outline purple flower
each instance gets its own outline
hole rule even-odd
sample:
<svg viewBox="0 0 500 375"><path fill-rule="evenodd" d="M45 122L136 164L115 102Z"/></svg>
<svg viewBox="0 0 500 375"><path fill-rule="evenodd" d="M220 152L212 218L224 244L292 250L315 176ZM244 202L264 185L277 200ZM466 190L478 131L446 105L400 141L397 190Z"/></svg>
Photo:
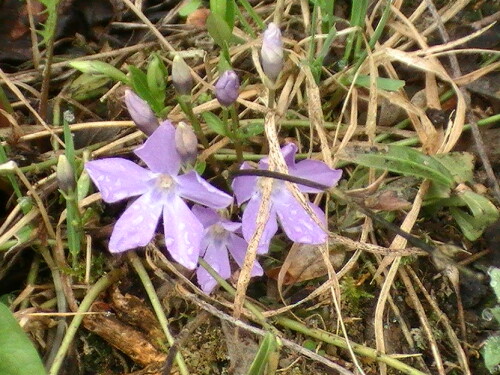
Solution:
<svg viewBox="0 0 500 375"><path fill-rule="evenodd" d="M275 179L273 185L270 201L270 209L269 218L265 226L259 247L259 253L267 252L271 239L278 229L278 219L285 233L292 241L301 243L314 244L325 243L328 234L315 222L287 188L285 182ZM242 222L243 237L249 242L256 230L258 212L262 196L259 177L253 176L241 176L234 179L232 186L239 206L248 200L248 204L243 213ZM322 162L314 160L305 160L295 163L295 155L298 148L292 143L288 143L281 150L289 170L290 175L302 178L329 186L334 186L340 178L343 171L332 169ZM327 227L323 211L316 205L309 203L311 209L325 228ZM302 185L297 185L300 191L304 193L319 193L320 190ZM259 169L268 169L268 162L266 158L259 162ZM249 165L245 161L240 169L248 169Z"/></svg>
<svg viewBox="0 0 500 375"><path fill-rule="evenodd" d="M133 120L138 128L144 133L149 136L159 127L159 123L155 115L151 109L147 102L140 98L140 97L130 90L125 90L125 103L128 111Z"/></svg>
<svg viewBox="0 0 500 375"><path fill-rule="evenodd" d="M239 89L240 85L238 76L236 74L233 70L227 70L222 74L218 80L215 85L215 94L217 99L222 106L228 106L235 102L238 97L239 93Z"/></svg>
<svg viewBox="0 0 500 375"><path fill-rule="evenodd" d="M149 169L143 168L128 160L120 158L110 158L86 162L85 167L89 175L100 191L104 201L111 203L135 196L139 196L125 211L115 224L108 248L113 254L148 244L154 235L160 217L163 212L165 243L170 254L177 262L190 269L194 269L197 264L203 232L203 225L194 215L182 199L186 199L218 209L226 207L232 202L233 198L212 186L193 171L179 176L181 162L175 146L175 130L170 121L164 121L160 126L135 153L145 162Z"/></svg>
<svg viewBox="0 0 500 375"><path fill-rule="evenodd" d="M282 69L283 65L283 43L280 29L277 25L271 22L263 34L263 39L261 51L261 61L264 72L271 80L275 81Z"/></svg>
<svg viewBox="0 0 500 375"><path fill-rule="evenodd" d="M231 275L231 269L228 255L228 251L239 266L243 264L248 243L236 233L241 229L241 223L233 222L223 218L215 211L211 209L202 207L198 205L194 205L192 210L196 217L203 223L204 229L202 244L202 253L200 254L209 265L222 277L227 280ZM197 276L198 282L206 294L210 293L217 284L216 280L200 265L197 270ZM263 270L259 263L255 261L251 274L253 276L262 276Z"/></svg>

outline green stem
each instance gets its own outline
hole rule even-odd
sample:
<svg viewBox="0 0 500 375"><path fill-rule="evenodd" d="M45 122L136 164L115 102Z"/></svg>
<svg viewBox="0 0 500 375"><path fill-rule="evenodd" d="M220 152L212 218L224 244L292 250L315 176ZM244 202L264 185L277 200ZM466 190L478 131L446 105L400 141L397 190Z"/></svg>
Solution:
<svg viewBox="0 0 500 375"><path fill-rule="evenodd" d="M317 329L311 329L304 325L294 320L279 316L274 318L278 324L285 327L330 344L344 349L348 348L346 340L340 336L336 335ZM401 371L406 374L413 375L426 375L414 368L405 364L402 362L387 355L381 354L377 350L354 343L349 342L355 353L387 364L392 367ZM199 258L199 264L206 269L209 274L214 277L220 286L233 296L236 292L234 288L221 277L203 258ZM254 314L258 322L270 331L278 333L275 327L266 322L261 309L257 306L248 301L245 301L245 307Z"/></svg>
<svg viewBox="0 0 500 375"><path fill-rule="evenodd" d="M37 278L39 273L40 265L40 256L36 253L31 263L30 269L26 280L26 286L34 286L36 283ZM21 302L20 306L20 310L25 310L29 305L29 299L27 298Z"/></svg>
<svg viewBox="0 0 500 375"><path fill-rule="evenodd" d="M75 191L71 191L67 194L62 193L62 194L66 201L66 205L67 213L66 218L67 230L68 248L70 252L72 259L72 266L75 271L78 264L78 257L81 251L82 241L83 237L81 216L80 214L77 201L77 194Z"/></svg>
<svg viewBox="0 0 500 375"><path fill-rule="evenodd" d="M194 113L192 107L191 97L184 95L177 96L177 100L182 110L187 116L192 126L194 131L206 150L209 146L209 143L205 135L202 130L200 123L198 119Z"/></svg>
<svg viewBox="0 0 500 375"><path fill-rule="evenodd" d="M231 126L229 130L233 140L237 157L237 161L242 164L243 158L242 146L240 140L238 136L239 124L239 120L238 115L236 109L236 104L232 104L229 110L231 113ZM227 120L227 114L225 115L226 125L228 128ZM226 112L226 109L223 110Z"/></svg>
<svg viewBox="0 0 500 375"><path fill-rule="evenodd" d="M238 0L238 1L249 14L252 19L254 20L261 30L265 30L266 26L264 22L254 9L252 5L247 1L249 0Z"/></svg>
<svg viewBox="0 0 500 375"><path fill-rule="evenodd" d="M129 251L127 254L130 262L138 275L147 293L154 310L170 346L174 346L175 339L170 332L168 325L168 321L163 310L161 303L156 293L155 289L147 272L137 254L133 251ZM181 374L185 375L189 375L189 371L181 354L177 352L175 359L179 367Z"/></svg>
<svg viewBox="0 0 500 375"><path fill-rule="evenodd" d="M276 317L275 319L278 324L292 330L340 348L347 349L348 347L346 340L340 336L318 329L309 328L301 323L291 319L283 317ZM350 344L354 352L359 355L384 363L400 371L405 374L414 375L426 375L426 374L388 355L381 353L375 349L351 342Z"/></svg>
<svg viewBox="0 0 500 375"><path fill-rule="evenodd" d="M78 309L76 314L70 324L58 352L50 369L48 375L57 375L62 365L65 356L85 315L84 313L89 311L92 304L97 298L101 292L102 292L118 280L122 273L120 269L115 269L110 272L97 281L88 291L85 297L82 301Z"/></svg>
<svg viewBox="0 0 500 375"><path fill-rule="evenodd" d="M53 166L57 164L58 160L56 156L55 158L50 159L43 162L38 163L34 163L24 167L18 168L24 173L33 172L38 173ZM90 146L88 146L84 149L74 150L75 155L81 155L85 151L93 151L103 146L109 142L100 142Z"/></svg>
<svg viewBox="0 0 500 375"><path fill-rule="evenodd" d="M233 298L236 294L236 290L224 279L201 257L198 260L199 264L214 278L221 287L227 291ZM267 323L266 319L259 308L250 302L245 299L244 305L254 316L259 323L264 327L272 332L276 332L276 329L268 323Z"/></svg>

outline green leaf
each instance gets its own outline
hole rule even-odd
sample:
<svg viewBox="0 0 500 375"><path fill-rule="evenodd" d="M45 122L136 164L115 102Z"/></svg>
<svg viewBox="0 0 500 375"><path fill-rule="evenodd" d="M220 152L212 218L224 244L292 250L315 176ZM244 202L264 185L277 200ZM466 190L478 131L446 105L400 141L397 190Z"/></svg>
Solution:
<svg viewBox="0 0 500 375"><path fill-rule="evenodd" d="M264 125L259 123L251 123L246 126L239 129L238 128L237 134L237 138L240 139L244 139L252 137L263 133L265 129L264 130Z"/></svg>
<svg viewBox="0 0 500 375"><path fill-rule="evenodd" d="M203 118L209 128L210 129L216 133L223 136L229 136L227 129L225 125L217 116L210 112L205 112L201 114Z"/></svg>
<svg viewBox="0 0 500 375"><path fill-rule="evenodd" d="M226 7L226 11L224 19L225 19L228 25L231 33L234 27L235 17L235 5L236 7L234 0L225 0L227 4Z"/></svg>
<svg viewBox="0 0 500 375"><path fill-rule="evenodd" d="M405 81L380 77L376 77L375 82L376 80L376 85L377 89L388 91L396 91L405 86ZM358 75L355 81L355 84L362 87L369 88L371 84L370 80L371 80L370 76L366 75ZM352 78L350 78L347 80L349 84L352 83Z"/></svg>
<svg viewBox="0 0 500 375"><path fill-rule="evenodd" d="M211 14L215 14L219 16L220 18L225 19L226 14L227 2L226 0L210 0L210 8Z"/></svg>
<svg viewBox="0 0 500 375"><path fill-rule="evenodd" d="M166 78L168 74L167 70L161 59L155 54L154 54L151 61L148 65L147 72L147 84L152 96L154 97L156 102L161 103L165 103L166 91Z"/></svg>
<svg viewBox="0 0 500 375"><path fill-rule="evenodd" d="M339 158L345 160L371 168L386 170L404 175L429 179L437 183L447 186L452 186L454 182L453 176L438 160L417 150L404 146L393 145L374 147L357 146L346 146L338 155Z"/></svg>
<svg viewBox="0 0 500 375"><path fill-rule="evenodd" d="M204 172L206 168L206 162L204 161L197 161L194 167L194 170L200 175L202 175Z"/></svg>
<svg viewBox="0 0 500 375"><path fill-rule="evenodd" d="M0 302L0 374L5 375L45 375L46 371L35 348L6 305Z"/></svg>
<svg viewBox="0 0 500 375"><path fill-rule="evenodd" d="M487 368L491 373L496 372L500 363L500 336L493 336L488 339L485 344L483 350L484 361Z"/></svg>
<svg viewBox="0 0 500 375"><path fill-rule="evenodd" d="M152 110L157 114L161 112L163 108L163 103L158 100L151 91L150 91L146 74L136 67L134 66L129 66L131 85L135 92L144 100L150 105Z"/></svg>
<svg viewBox="0 0 500 375"><path fill-rule="evenodd" d="M206 25L209 33L219 47L224 48L225 44L229 44L233 38L231 30L229 26L225 20L219 15L212 12L207 18Z"/></svg>
<svg viewBox="0 0 500 375"><path fill-rule="evenodd" d="M59 0L43 0L39 1L45 6L45 12L47 16L46 20L41 29L37 31L42 37L41 45L48 44L50 40L54 37L56 31L57 25L57 11Z"/></svg>
<svg viewBox="0 0 500 375"><path fill-rule="evenodd" d="M118 69L111 65L107 63L100 61L73 61L68 63L70 66L84 73L93 74L101 74L111 78L116 81L120 81L129 86L129 80L125 74Z"/></svg>
<svg viewBox="0 0 500 375"><path fill-rule="evenodd" d="M450 213L456 221L466 238L473 241L479 238L487 227L497 221L500 215L496 207L486 198L472 191L462 191L457 196L444 200L443 204L450 206ZM456 207L467 206L472 215L471 215L461 208Z"/></svg>
<svg viewBox="0 0 500 375"><path fill-rule="evenodd" d="M451 152L444 154L437 154L433 156L442 163L446 169L448 169L453 176L456 183L473 182L474 157L471 153L465 152Z"/></svg>
<svg viewBox="0 0 500 375"><path fill-rule="evenodd" d="M191 0L179 9L179 12L178 12L181 17L186 17L192 13L196 10L201 6L201 0Z"/></svg>
<svg viewBox="0 0 500 375"><path fill-rule="evenodd" d="M247 375L259 375L263 374L269 359L270 355L277 349L278 345L276 338L271 332L267 332L252 363L248 372Z"/></svg>
<svg viewBox="0 0 500 375"><path fill-rule="evenodd" d="M69 92L72 98L77 101L82 101L95 98L104 94L108 90L107 86L111 80L109 77L102 75L93 75L84 73L79 76L73 81L71 83L69 87Z"/></svg>

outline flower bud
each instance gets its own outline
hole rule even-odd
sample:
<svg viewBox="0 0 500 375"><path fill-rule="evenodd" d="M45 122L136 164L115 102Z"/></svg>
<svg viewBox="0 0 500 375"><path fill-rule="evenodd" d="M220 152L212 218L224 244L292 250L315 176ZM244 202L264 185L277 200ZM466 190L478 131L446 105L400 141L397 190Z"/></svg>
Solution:
<svg viewBox="0 0 500 375"><path fill-rule="evenodd" d="M215 94L217 99L222 106L228 106L235 102L238 97L239 93L239 89L240 85L238 76L236 74L233 70L227 70L221 75L219 79L215 85Z"/></svg>
<svg viewBox="0 0 500 375"><path fill-rule="evenodd" d="M58 182L58 186L60 190L67 194L70 192L75 190L76 186L76 182L73 170L70 163L65 155L59 155L56 171L56 177Z"/></svg>
<svg viewBox="0 0 500 375"><path fill-rule="evenodd" d="M197 138L195 134L190 126L183 122L179 122L176 128L175 133L175 142L177 151L181 157L181 160L185 163L189 163L193 162L196 158L197 154L197 146L198 142Z"/></svg>
<svg viewBox="0 0 500 375"><path fill-rule="evenodd" d="M159 123L154 113L151 109L147 102L140 98L140 97L130 90L125 90L125 103L128 111L133 120L138 128L144 133L149 136L154 132L159 125Z"/></svg>
<svg viewBox="0 0 500 375"><path fill-rule="evenodd" d="M172 81L174 86L176 90L179 95L187 95L191 92L193 85L193 81L189 67L181 56L177 55L173 58L172 71Z"/></svg>
<svg viewBox="0 0 500 375"><path fill-rule="evenodd" d="M263 39L261 51L261 62L263 70L267 77L273 81L276 80L283 67L283 43L280 29L275 23L271 22L263 34Z"/></svg>

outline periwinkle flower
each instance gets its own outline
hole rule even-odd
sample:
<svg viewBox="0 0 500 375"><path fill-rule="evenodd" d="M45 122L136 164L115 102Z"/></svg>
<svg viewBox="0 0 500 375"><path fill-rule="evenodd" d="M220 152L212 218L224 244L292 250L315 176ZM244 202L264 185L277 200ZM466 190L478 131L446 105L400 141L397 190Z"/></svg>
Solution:
<svg viewBox="0 0 500 375"><path fill-rule="evenodd" d="M132 91L127 89L125 92L124 98L127 109L130 115L138 128L144 133L149 136L158 128L159 124L158 120L147 102L142 99Z"/></svg>
<svg viewBox="0 0 500 375"><path fill-rule="evenodd" d="M243 264L248 245L246 241L237 234L241 228L241 223L233 222L222 217L214 210L196 205L191 208L195 216L202 222L204 229L201 255L208 264L222 277L227 280L231 275L231 270L228 252L241 268ZM210 293L217 284L216 280L200 265L197 270L197 276L198 282L205 293ZM251 276L262 276L263 270L259 263L255 261L251 272Z"/></svg>
<svg viewBox="0 0 500 375"><path fill-rule="evenodd" d="M324 229L314 220L296 199L286 186L285 181L274 179L270 198L269 219L265 225L258 252L263 253L268 250L271 239L278 229L278 219L286 235L294 242L313 244L321 244L327 240L326 225L323 211L313 203L308 203L311 210L323 225ZM249 242L256 230L259 206L262 199L261 184L261 177L251 176L241 176L235 178L232 185L238 205L248 201L242 217L242 230L244 238ZM287 164L290 175L316 182L329 187L334 186L339 180L342 174L341 170L332 169L322 162L315 160L305 160L295 163L296 145L290 143L282 147L281 151ZM319 193L321 190L298 184L298 189L303 193ZM268 161L267 157L259 162L259 169L268 169ZM250 169L247 162L242 164L241 169Z"/></svg>
<svg viewBox="0 0 500 375"><path fill-rule="evenodd" d="M226 107L234 103L238 97L239 93L239 89L240 85L238 76L236 74L233 70L227 70L222 74L218 80L215 85L215 94L217 99L221 105Z"/></svg>
<svg viewBox="0 0 500 375"><path fill-rule="evenodd" d="M172 71L172 81L174 86L176 90L179 95L187 95L191 92L193 85L193 81L189 67L181 56L177 55L173 58Z"/></svg>
<svg viewBox="0 0 500 375"><path fill-rule="evenodd" d="M179 122L176 128L175 133L175 137L176 149L180 156L182 162L187 163L191 163L196 159L197 153L197 149L198 141L196 136L194 132L190 126L183 122Z"/></svg>
<svg viewBox="0 0 500 375"><path fill-rule="evenodd" d="M134 151L148 166L149 170L139 166L131 161L121 158L110 158L86 162L85 167L89 175L99 190L105 202L111 203L135 196L139 196L125 211L115 224L109 243L109 252L116 253L147 245L154 235L160 217L163 213L164 234L166 247L173 259L189 269L194 269L197 264L203 232L203 225L193 214L183 199L187 199L219 210L232 203L232 197L210 185L194 171L179 175L181 160L175 146L175 130L170 121L164 121L145 143Z"/></svg>
<svg viewBox="0 0 500 375"><path fill-rule="evenodd" d="M276 80L283 67L283 43L280 29L275 23L271 22L263 34L263 38L261 52L261 62L264 73L273 81Z"/></svg>

